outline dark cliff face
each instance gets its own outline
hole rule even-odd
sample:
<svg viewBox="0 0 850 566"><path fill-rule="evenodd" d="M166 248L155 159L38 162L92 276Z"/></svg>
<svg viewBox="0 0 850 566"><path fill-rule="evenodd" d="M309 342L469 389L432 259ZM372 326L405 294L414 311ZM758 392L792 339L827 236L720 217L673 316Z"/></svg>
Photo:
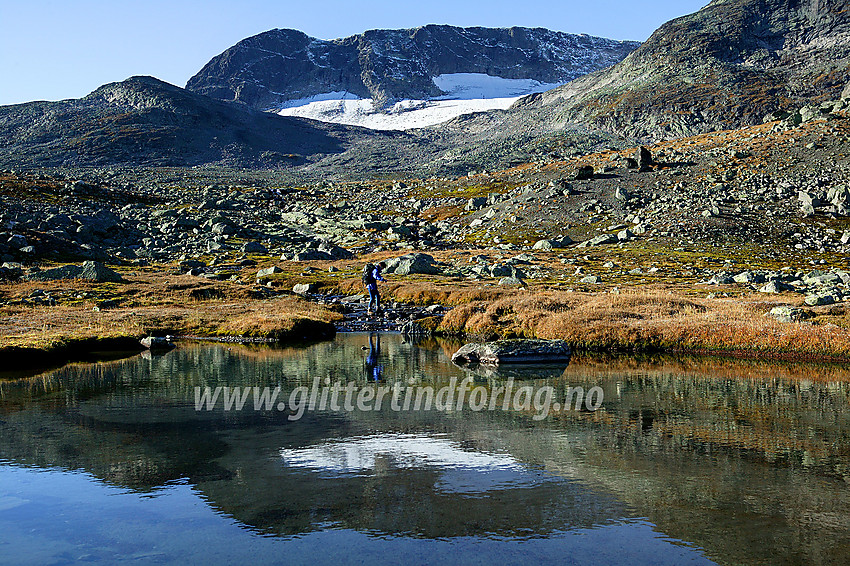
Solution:
<svg viewBox="0 0 850 566"><path fill-rule="evenodd" d="M480 73L507 78L533 79L548 83L564 82L611 65L621 60L640 44L564 33L538 28L461 28L443 25L431 25L408 30L373 30L343 39L324 41L311 38L299 31L277 29L245 39L211 60L200 72L188 81L187 89L220 99L239 101L258 109L268 109L287 101L329 92L345 92L383 102L407 98L424 99L443 94L431 79L435 76L452 73Z"/></svg>
<svg viewBox="0 0 850 566"><path fill-rule="evenodd" d="M219 163L239 166L297 164L307 156L342 151L355 129L262 113L243 106L211 99L149 77L134 77L122 82L105 85L83 98L58 102L38 102L0 107L0 163L39 165L92 165L118 163L183 166L204 163ZM356 136L371 136L370 132L356 130Z"/></svg>
<svg viewBox="0 0 850 566"><path fill-rule="evenodd" d="M587 122L634 137L667 138L724 128L760 123L765 114L839 96L850 75L850 0L715 0L697 13L670 21L663 25L640 47L619 64L546 93L542 98L543 104L557 104L559 116Z"/></svg>

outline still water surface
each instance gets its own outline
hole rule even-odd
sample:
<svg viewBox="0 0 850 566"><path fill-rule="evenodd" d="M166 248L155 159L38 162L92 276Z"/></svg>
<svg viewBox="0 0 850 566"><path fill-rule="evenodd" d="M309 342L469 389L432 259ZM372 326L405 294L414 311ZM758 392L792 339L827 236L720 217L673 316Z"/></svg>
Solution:
<svg viewBox="0 0 850 566"><path fill-rule="evenodd" d="M528 411L352 411L309 411L293 422L286 411L254 411L250 400L243 411L195 411L195 387L281 385L284 393L317 377L374 386L366 334L348 334L329 342L292 349L189 344L165 355L67 367L35 377L0 382L0 564L283 564L556 564L847 564L850 560L850 371L837 367L692 360L575 359L568 367L538 368L524 375L484 374L474 376L478 385L493 389L512 376L536 387L601 387L606 395L600 411L573 411L536 421ZM381 382L440 386L467 375L448 361L456 345L436 342L408 343L392 334L382 336L378 363Z"/></svg>

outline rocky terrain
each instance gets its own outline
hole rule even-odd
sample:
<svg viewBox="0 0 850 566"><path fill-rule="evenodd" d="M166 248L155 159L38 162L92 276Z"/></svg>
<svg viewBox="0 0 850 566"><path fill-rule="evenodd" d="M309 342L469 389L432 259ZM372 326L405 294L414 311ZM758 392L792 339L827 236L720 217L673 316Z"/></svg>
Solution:
<svg viewBox="0 0 850 566"><path fill-rule="evenodd" d="M596 151L568 159L547 158L502 170L468 172L463 176L294 183L281 171L216 168L50 168L0 173L0 308L14 325L3 333L43 336L44 329L97 316L100 326L120 335L127 332L268 337L306 334L312 317L322 317L316 331L326 332L330 323L344 330L400 329L414 335L437 331L568 339L572 343L644 347L663 344L710 350L734 348L841 357L850 351L850 316L845 309L850 283L846 254L850 249L850 100L843 99L797 109L785 120L620 150ZM387 260L386 309L381 317L367 319L360 273L364 261ZM557 324L564 315L579 318Z"/></svg>
<svg viewBox="0 0 850 566"><path fill-rule="evenodd" d="M255 111L241 104L218 101L163 82L151 77L136 77L104 86L82 99L57 102L34 102L0 108L0 168L31 169L42 167L121 166L126 167L191 167L206 165L272 170L268 173L292 180L371 178L389 175L455 173L502 163L525 162L540 151L533 132L517 132L506 140L501 132L485 131L460 137L453 133L425 129L412 132L386 132ZM577 152L608 144L622 143L621 139L576 126L559 134Z"/></svg>
<svg viewBox="0 0 850 566"><path fill-rule="evenodd" d="M78 101L35 103L0 109L0 124L8 133L0 150L0 307L11 322L3 332L21 343L52 332L51 315L69 328L125 335L136 331L278 339L337 329L402 329L413 334L437 332L565 339L589 347L688 348L850 357L850 265L850 91L837 87L844 74L834 69L815 82L809 74L842 63L844 19L835 2L774 6L774 1L728 0L668 24L619 65L550 94L526 99L509 111L461 117L439 127L412 132L385 133L276 116L141 77L106 86ZM608 93L620 92L623 69L640 70L655 101L600 120L588 115L579 119L617 130L615 117L634 127L627 136L571 122L569 88L605 80ZM668 103L667 96L689 97L695 84L683 73L662 90L648 64L661 49L681 68L737 74L743 86L769 79L776 88L764 101L743 96L720 75L723 98L695 98L699 113ZM386 309L382 317L367 318L360 272L363 262L387 261ZM648 135L668 111L694 127L670 129L670 139L641 145L629 136ZM769 56L758 66L748 50L763 43ZM732 30L718 43L718 22L724 18ZM99 311L103 326L80 323ZM705 69L687 58L698 52L708 63ZM582 97L582 113L600 107ZM797 33L804 22L812 23L809 36ZM746 124L718 130L726 121ZM587 97L604 91L587 87Z"/></svg>
<svg viewBox="0 0 850 566"><path fill-rule="evenodd" d="M845 0L714 0L700 11L665 23L643 44L620 63L539 95L533 95L503 117L480 116L483 125L507 131L529 122L555 130L568 122L584 122L633 139L668 139L710 131L759 124L769 114L781 115L805 104L837 98L850 78L850 4Z"/></svg>
<svg viewBox="0 0 850 566"><path fill-rule="evenodd" d="M311 273L330 270L327 276L355 276L361 257L403 257L388 272L404 276L420 274L519 286L534 282L557 287L593 287L667 281L710 285L720 292L743 288L773 293L789 291L822 296L815 303L840 302L845 294L844 255L850 250L848 141L850 136L846 99L804 108L784 121L657 144L646 149L596 152L568 160L543 161L499 171L481 171L458 177L292 184L272 171L245 171L221 169L110 169L46 170L38 174L6 171L2 176L2 256L6 278L39 279L37 266L46 262L94 260L127 265L173 265L199 279L244 281L272 283L278 273L297 271L309 282Z"/></svg>
<svg viewBox="0 0 850 566"><path fill-rule="evenodd" d="M562 83L620 61L640 43L564 33L538 28L534 29L515 27L507 29L461 28L445 25L429 25L407 30L371 30L355 36L329 41L318 40L296 30L276 29L243 40L214 58L186 84L188 90L224 100L241 102L261 111L279 107L285 102L335 92L341 92L376 101L378 107L401 99L428 99L445 94L432 79L443 74L478 73L510 79L533 79L543 83Z"/></svg>

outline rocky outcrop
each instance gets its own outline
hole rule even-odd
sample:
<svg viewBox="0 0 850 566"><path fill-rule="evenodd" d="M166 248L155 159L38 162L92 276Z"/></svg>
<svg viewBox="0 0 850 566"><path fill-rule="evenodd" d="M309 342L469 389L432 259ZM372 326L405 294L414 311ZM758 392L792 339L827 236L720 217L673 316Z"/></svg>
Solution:
<svg viewBox="0 0 850 566"><path fill-rule="evenodd" d="M620 61L640 43L564 33L538 28L461 28L445 25L428 25L420 28L395 30L372 30L342 39L322 41L292 29L275 29L243 40L214 58L197 74L188 81L186 89L220 99L242 102L254 108L263 110L279 106L289 100L302 99L325 93L347 93L362 98L383 102L405 99L427 99L444 94L432 79L442 74L479 73L511 79L533 79L546 83L561 83Z"/></svg>
<svg viewBox="0 0 850 566"><path fill-rule="evenodd" d="M86 261L81 266L69 265L43 270L33 270L27 273L24 278L29 281L41 281L78 279L91 281L100 283L107 282L123 282L124 280L118 273L98 262L94 261Z"/></svg>
<svg viewBox="0 0 850 566"><path fill-rule="evenodd" d="M399 275L424 274L436 275L440 273L440 268L434 263L434 259L431 255L423 253L413 253L388 260L386 263L385 273Z"/></svg>
<svg viewBox="0 0 850 566"><path fill-rule="evenodd" d="M501 340L485 343L472 343L464 345L452 356L452 362L458 365L495 365L515 363L549 363L566 361L570 359L571 351L569 344L561 340L545 340L515 339L513 340Z"/></svg>
<svg viewBox="0 0 850 566"><path fill-rule="evenodd" d="M97 282L114 282L119 283L125 281L120 275L111 269L96 261L87 261L82 264L81 271L77 278Z"/></svg>
<svg viewBox="0 0 850 566"><path fill-rule="evenodd" d="M588 123L635 138L665 139L710 131L760 123L767 113L795 108L810 102L839 98L850 76L850 2L843 0L714 0L699 12L664 23L647 41L618 64L527 100L516 109L518 123L531 118L553 124L562 124L565 119Z"/></svg>

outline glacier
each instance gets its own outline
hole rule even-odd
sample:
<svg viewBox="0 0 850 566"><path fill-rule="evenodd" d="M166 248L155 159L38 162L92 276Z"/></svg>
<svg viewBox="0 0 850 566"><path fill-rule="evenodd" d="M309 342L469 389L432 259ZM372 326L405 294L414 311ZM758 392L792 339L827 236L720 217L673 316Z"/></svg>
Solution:
<svg viewBox="0 0 850 566"><path fill-rule="evenodd" d="M531 79L509 79L478 73L455 73L438 75L431 80L443 92L441 96L426 100L402 100L383 110L375 110L372 99L362 99L346 92L331 92L300 99L287 101L276 108L269 110L284 116L294 116L335 123L359 126L376 130L405 130L433 126L463 115L478 112L507 109L523 96L547 91L564 83L545 83Z"/></svg>

